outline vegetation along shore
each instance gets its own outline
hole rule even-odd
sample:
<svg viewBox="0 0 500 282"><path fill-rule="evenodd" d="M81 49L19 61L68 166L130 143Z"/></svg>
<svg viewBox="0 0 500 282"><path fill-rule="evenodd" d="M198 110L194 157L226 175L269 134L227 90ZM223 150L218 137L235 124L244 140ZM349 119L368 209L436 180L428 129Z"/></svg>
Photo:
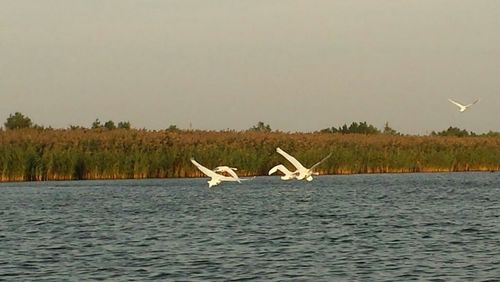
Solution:
<svg viewBox="0 0 500 282"><path fill-rule="evenodd" d="M19 127L19 121L29 120L21 115L13 122L13 114L0 132L0 181L27 181L60 180L198 177L203 175L189 161L194 156L208 167L215 167L222 164L238 167L239 176L267 175L269 168L283 161L275 151L277 147L285 148L305 164L311 164L332 152L332 156L316 170L323 174L426 172L489 171L500 171L500 135L494 132L478 135L454 128L424 136L401 135L387 126L381 131L363 122L311 133L289 133L273 131L262 122L246 131L219 131L181 130L173 126L163 130L130 129L130 123L122 122L120 128L110 121L102 125L97 119L91 128L73 127L66 129L52 129L33 125L30 121Z"/></svg>

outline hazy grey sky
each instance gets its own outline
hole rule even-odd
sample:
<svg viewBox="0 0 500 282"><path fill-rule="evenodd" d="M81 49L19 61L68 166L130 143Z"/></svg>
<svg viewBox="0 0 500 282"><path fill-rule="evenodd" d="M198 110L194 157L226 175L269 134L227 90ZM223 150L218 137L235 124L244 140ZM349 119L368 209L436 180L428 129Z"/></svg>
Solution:
<svg viewBox="0 0 500 282"><path fill-rule="evenodd" d="M0 0L0 121L16 110L25 113L39 124L63 127L73 124L89 126L97 116L102 120L129 120L133 126L160 130L174 123L182 128L217 129L247 129L259 121L269 123L273 129L289 131L312 131L355 121L366 121L380 128L387 120L393 128L406 133L424 133L453 126L475 131L500 130L500 0L405 0L342 0L280 0L164 0ZM480 97L482 101L461 115L447 100L451 97L466 103Z"/></svg>

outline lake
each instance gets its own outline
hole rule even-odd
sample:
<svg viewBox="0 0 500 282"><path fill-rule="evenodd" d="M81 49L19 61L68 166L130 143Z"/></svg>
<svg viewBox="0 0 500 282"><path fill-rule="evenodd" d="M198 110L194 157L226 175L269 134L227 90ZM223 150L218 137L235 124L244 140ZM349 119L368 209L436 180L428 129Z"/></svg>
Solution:
<svg viewBox="0 0 500 282"><path fill-rule="evenodd" d="M464 280L469 281L492 281L500 277L500 173L422 173L418 174L383 174L316 177L313 182L283 181L276 177L259 177L243 183L223 183L209 190L206 178L188 179L7 183L0 184L0 280L70 280L74 281L89 280L229 281L247 280L270 281L403 281L417 279L436 281Z"/></svg>

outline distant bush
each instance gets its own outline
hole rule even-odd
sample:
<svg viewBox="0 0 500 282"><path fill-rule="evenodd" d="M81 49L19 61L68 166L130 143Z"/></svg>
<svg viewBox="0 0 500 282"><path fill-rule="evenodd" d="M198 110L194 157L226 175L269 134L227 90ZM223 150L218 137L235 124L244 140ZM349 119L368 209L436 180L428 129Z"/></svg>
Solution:
<svg viewBox="0 0 500 282"><path fill-rule="evenodd" d="M10 114L5 123L4 124L5 128L10 130L17 129L29 128L33 127L33 123L30 118L26 116L19 112L14 113L16 114Z"/></svg>
<svg viewBox="0 0 500 282"><path fill-rule="evenodd" d="M347 124L345 124L337 128L335 127L327 128L320 131L322 133L331 133L352 134L377 134L382 133L375 126L371 125L366 122L352 122L348 127Z"/></svg>
<svg viewBox="0 0 500 282"><path fill-rule="evenodd" d="M259 121L256 125L250 128L249 131L262 132L270 132L272 131L270 125L265 123L261 121Z"/></svg>
<svg viewBox="0 0 500 282"><path fill-rule="evenodd" d="M431 135L438 136L453 136L460 137L475 136L476 134L472 132L468 132L467 130L463 130L456 127L451 127L451 126L446 130L444 130L440 132L431 132Z"/></svg>

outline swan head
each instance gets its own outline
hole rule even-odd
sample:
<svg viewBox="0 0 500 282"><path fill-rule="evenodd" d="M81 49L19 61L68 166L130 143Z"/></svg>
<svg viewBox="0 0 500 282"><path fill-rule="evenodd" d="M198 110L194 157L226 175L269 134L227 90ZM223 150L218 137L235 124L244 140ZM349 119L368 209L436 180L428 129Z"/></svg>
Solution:
<svg viewBox="0 0 500 282"><path fill-rule="evenodd" d="M312 181L313 179L314 178L310 175L305 179L308 181Z"/></svg>

